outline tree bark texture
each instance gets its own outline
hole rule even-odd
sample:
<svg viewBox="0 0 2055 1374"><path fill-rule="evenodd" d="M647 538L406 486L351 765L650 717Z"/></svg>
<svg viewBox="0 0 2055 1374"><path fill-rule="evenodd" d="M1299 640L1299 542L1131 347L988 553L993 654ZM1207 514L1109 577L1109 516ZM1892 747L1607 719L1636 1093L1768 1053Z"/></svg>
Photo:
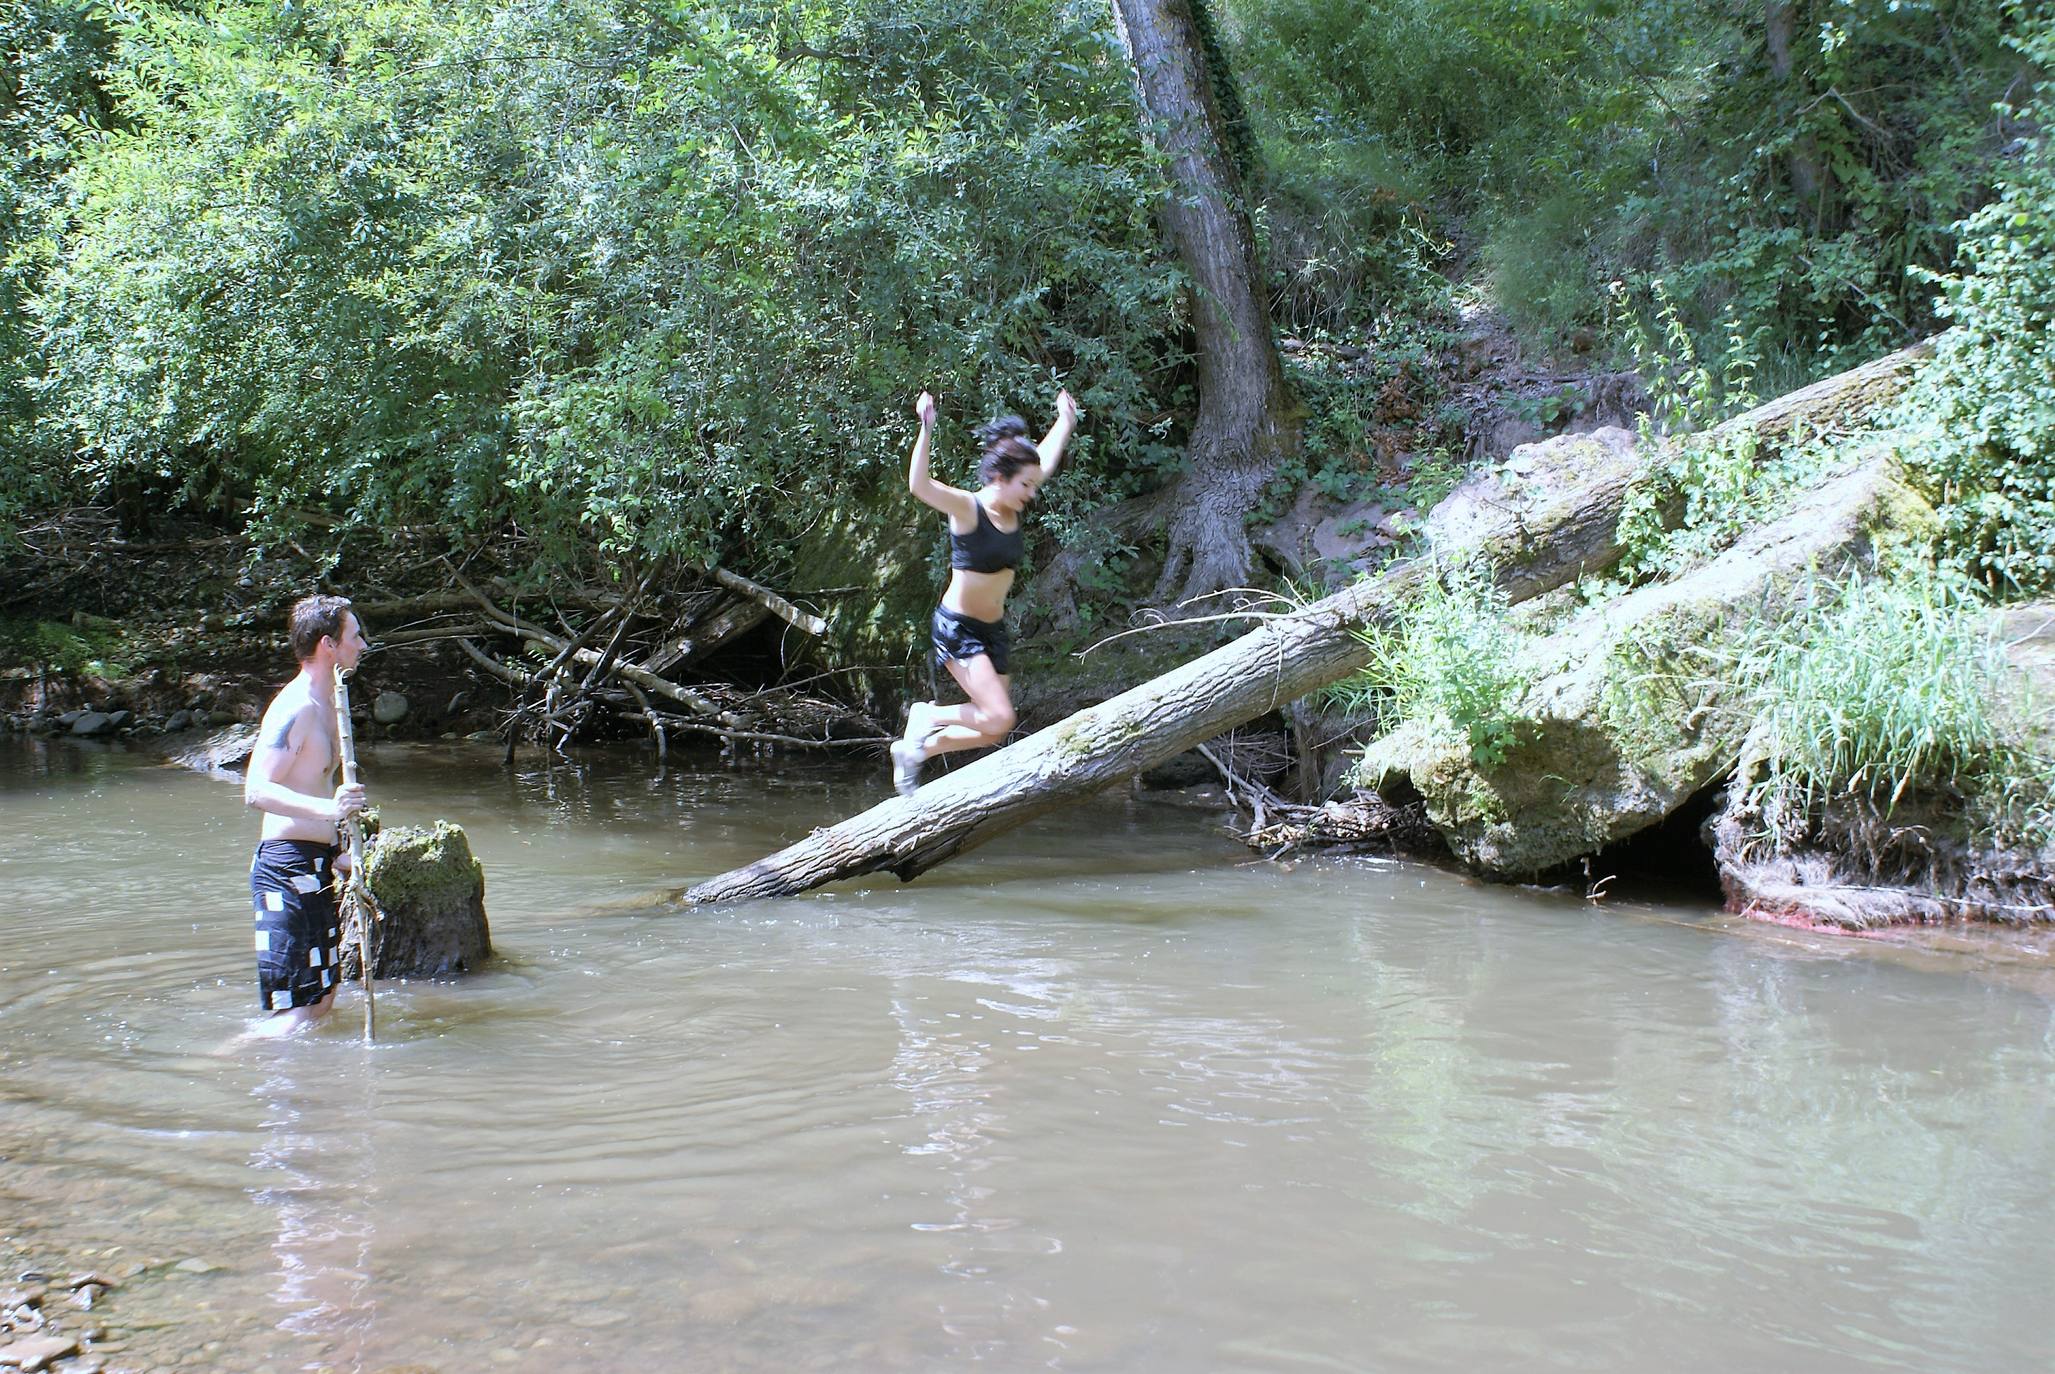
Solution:
<svg viewBox="0 0 2055 1374"><path fill-rule="evenodd" d="M1166 236L1191 279L1200 402L1187 446L1187 468L1172 499L1166 562L1156 595L1193 597L1248 583L1254 555L1243 524L1285 456L1298 444L1296 409L1286 388L1272 334L1252 226L1230 150L1228 119L1220 108L1194 6L1203 0L1112 0L1114 17L1132 69L1146 137L1166 159L1172 189L1158 212Z"/></svg>
<svg viewBox="0 0 2055 1374"><path fill-rule="evenodd" d="M1787 160L1787 170L1794 194L1812 215L1815 233L1832 234L1838 230L1838 218L1832 196L1831 177L1823 166L1815 138L1807 132L1794 137ZM1795 109L1800 99L1808 94L1802 79L1796 73L1792 50L1800 0L1765 0L1765 41L1773 77L1784 90L1787 104Z"/></svg>
<svg viewBox="0 0 2055 1374"><path fill-rule="evenodd" d="M829 882L885 871L909 879L1031 818L1097 792L1362 668L1370 655L1358 632L1387 622L1434 569L1430 562L1413 560L1293 613L1278 616L1228 645L963 767L905 797L888 799L860 815L814 832L773 855L702 882L681 895L691 905L795 894ZM1629 489L1657 460L1615 430L1610 434L1560 437L1516 451L1505 464L1474 474L1429 516L1425 530L1430 548L1478 559L1516 603L1608 566L1618 558L1617 522ZM1719 427L1776 436L1801 423L1817 428L1888 402L1927 348L1921 345L1762 406Z"/></svg>

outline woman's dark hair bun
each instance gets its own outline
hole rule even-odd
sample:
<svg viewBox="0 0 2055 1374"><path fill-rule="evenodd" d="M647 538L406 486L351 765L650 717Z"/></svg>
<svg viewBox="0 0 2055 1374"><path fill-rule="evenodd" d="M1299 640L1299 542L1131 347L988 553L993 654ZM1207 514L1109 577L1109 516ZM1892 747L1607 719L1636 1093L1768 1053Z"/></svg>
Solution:
<svg viewBox="0 0 2055 1374"><path fill-rule="evenodd" d="M1024 438L1029 431L1024 419L1018 415L1005 415L996 418L982 426L976 433L981 446L989 448L1008 438Z"/></svg>

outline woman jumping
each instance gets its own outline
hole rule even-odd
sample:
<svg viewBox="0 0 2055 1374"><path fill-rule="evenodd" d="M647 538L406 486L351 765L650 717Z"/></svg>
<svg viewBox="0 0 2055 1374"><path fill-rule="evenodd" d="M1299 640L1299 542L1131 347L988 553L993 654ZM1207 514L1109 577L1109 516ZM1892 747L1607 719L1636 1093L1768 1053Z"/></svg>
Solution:
<svg viewBox="0 0 2055 1374"><path fill-rule="evenodd" d="M1001 743L1016 721L1007 677L1010 638L1003 620L1005 601L1023 552L1022 517L1041 485L1056 473L1077 420L1077 405L1068 390L1059 392L1055 422L1037 446L1026 442L1027 425L1019 416L1005 416L983 427L979 491L969 492L933 480L928 469L937 407L931 394L923 392L915 405L921 428L909 463L908 488L915 497L947 516L950 534L952 578L930 623L934 656L970 698L966 705L942 707L931 701L912 704L904 736L891 746L895 789L903 796L917 788L922 763L933 755Z"/></svg>

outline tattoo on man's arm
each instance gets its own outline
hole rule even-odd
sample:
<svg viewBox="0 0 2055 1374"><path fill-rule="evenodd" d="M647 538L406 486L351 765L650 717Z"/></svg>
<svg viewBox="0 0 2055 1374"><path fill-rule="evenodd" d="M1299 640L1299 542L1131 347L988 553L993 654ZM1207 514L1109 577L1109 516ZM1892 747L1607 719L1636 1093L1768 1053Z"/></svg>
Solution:
<svg viewBox="0 0 2055 1374"><path fill-rule="evenodd" d="M295 723L295 718L288 716L280 725L274 735L267 743L268 747L278 750L285 750L289 748L292 730Z"/></svg>

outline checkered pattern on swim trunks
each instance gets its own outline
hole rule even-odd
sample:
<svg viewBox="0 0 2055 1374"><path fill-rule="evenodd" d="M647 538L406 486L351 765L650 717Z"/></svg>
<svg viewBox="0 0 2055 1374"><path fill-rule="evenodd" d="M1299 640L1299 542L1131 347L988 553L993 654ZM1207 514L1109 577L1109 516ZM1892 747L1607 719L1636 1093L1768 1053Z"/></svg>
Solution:
<svg viewBox="0 0 2055 1374"><path fill-rule="evenodd" d="M250 882L254 917L260 1003L269 1012L311 1005L330 995L335 985L339 938L333 878L334 847L307 841L273 840L260 843L253 859Z"/></svg>

